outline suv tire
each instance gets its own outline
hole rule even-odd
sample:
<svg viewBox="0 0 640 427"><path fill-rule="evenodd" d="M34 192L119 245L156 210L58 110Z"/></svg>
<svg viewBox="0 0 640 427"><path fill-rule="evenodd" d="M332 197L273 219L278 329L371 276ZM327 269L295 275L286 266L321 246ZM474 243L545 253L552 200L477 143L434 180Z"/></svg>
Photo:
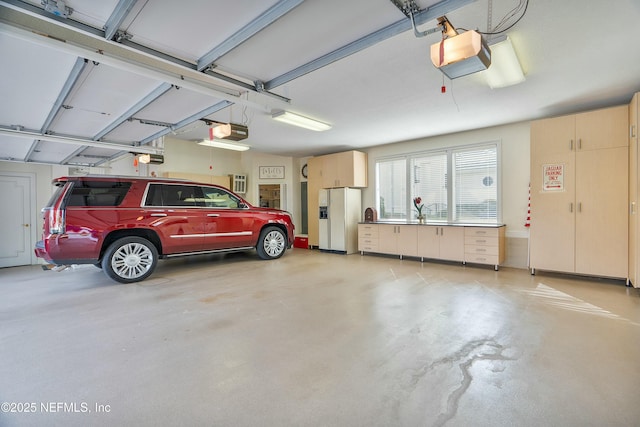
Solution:
<svg viewBox="0 0 640 427"><path fill-rule="evenodd" d="M158 252L155 246L149 240L139 237L133 236L118 239L109 246L104 255L102 261L102 266L103 270L108 277L121 283L131 283L141 281L152 274L156 266L158 258Z"/></svg>
<svg viewBox="0 0 640 427"><path fill-rule="evenodd" d="M256 248L259 257L266 260L280 258L285 252L287 245L287 237L283 231L280 228L273 226L262 229Z"/></svg>

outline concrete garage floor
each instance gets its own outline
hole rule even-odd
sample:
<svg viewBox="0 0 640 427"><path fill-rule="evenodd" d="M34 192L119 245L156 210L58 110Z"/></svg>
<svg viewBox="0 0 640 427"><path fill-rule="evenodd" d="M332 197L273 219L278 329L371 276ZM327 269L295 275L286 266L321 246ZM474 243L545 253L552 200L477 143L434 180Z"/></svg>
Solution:
<svg viewBox="0 0 640 427"><path fill-rule="evenodd" d="M254 253L162 261L153 277L139 284L123 285L111 281L92 265L58 273L44 272L37 266L0 269L0 400L3 404L0 425L119 426L203 425L214 426L637 426L640 422L640 293L618 281L592 280L545 274L531 275L525 270L485 268L371 256L345 256L295 249L276 261L259 261Z"/></svg>

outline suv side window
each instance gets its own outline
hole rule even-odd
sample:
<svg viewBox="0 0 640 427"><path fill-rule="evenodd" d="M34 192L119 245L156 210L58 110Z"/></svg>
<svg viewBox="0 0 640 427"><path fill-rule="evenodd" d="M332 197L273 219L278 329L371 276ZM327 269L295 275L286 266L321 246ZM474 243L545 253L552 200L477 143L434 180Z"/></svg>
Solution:
<svg viewBox="0 0 640 427"><path fill-rule="evenodd" d="M114 207L120 205L130 188L131 182L95 181L74 181L71 193L67 202L67 206L107 206Z"/></svg>
<svg viewBox="0 0 640 427"><path fill-rule="evenodd" d="M241 201L237 197L230 193L222 189L211 187L202 187L203 194L204 196L202 200L203 202L202 206L220 208L239 208Z"/></svg>
<svg viewBox="0 0 640 427"><path fill-rule="evenodd" d="M174 184L150 184L145 201L145 206L172 207L188 207L203 206L197 201L202 200L202 189L198 186Z"/></svg>

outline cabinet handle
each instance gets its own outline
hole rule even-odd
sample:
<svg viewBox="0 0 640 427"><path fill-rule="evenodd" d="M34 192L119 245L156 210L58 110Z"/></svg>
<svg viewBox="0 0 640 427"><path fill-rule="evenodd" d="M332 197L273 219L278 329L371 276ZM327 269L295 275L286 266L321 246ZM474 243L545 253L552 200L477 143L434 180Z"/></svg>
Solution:
<svg viewBox="0 0 640 427"><path fill-rule="evenodd" d="M580 201L577 206L578 208L578 210L576 211L581 212L582 210L582 205Z"/></svg>
<svg viewBox="0 0 640 427"><path fill-rule="evenodd" d="M581 138L579 138L578 141L578 150L581 150L582 149L581 144Z"/></svg>
<svg viewBox="0 0 640 427"><path fill-rule="evenodd" d="M636 137L636 125L630 125L630 137L632 138Z"/></svg>
<svg viewBox="0 0 640 427"><path fill-rule="evenodd" d="M570 212L573 213L573 202L571 202L570 205Z"/></svg>
<svg viewBox="0 0 640 427"><path fill-rule="evenodd" d="M635 206L636 204L635 202L631 202L630 205L630 214L635 214L636 212Z"/></svg>
<svg viewBox="0 0 640 427"><path fill-rule="evenodd" d="M439 234L439 229L437 226L435 230L436 232L437 237Z"/></svg>
<svg viewBox="0 0 640 427"><path fill-rule="evenodd" d="M441 227L440 232L441 230L441 236L445 235L444 234L444 228Z"/></svg>
<svg viewBox="0 0 640 427"><path fill-rule="evenodd" d="M574 141L572 138L570 141L570 151L573 151L573 147Z"/></svg>

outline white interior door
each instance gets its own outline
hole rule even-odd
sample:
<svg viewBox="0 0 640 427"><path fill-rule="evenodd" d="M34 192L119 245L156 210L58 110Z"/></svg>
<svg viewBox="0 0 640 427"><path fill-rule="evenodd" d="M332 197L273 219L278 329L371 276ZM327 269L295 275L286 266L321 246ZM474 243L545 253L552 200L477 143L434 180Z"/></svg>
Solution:
<svg viewBox="0 0 640 427"><path fill-rule="evenodd" d="M3 205L1 209L0 234L0 267L7 267L32 264L32 230L35 216L32 207L33 202L32 177L27 175L18 175L0 174L0 193L3 197Z"/></svg>

